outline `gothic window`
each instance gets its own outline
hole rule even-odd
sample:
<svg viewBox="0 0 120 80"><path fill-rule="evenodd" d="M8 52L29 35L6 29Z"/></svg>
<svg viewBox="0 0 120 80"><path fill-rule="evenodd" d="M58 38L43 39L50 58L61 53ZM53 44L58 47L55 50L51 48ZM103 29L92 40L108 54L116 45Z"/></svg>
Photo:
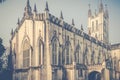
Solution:
<svg viewBox="0 0 120 80"><path fill-rule="evenodd" d="M26 72L22 74L22 80L28 80L28 73Z"/></svg>
<svg viewBox="0 0 120 80"><path fill-rule="evenodd" d="M52 73L52 80L57 80L57 70L53 70Z"/></svg>
<svg viewBox="0 0 120 80"><path fill-rule="evenodd" d="M59 50L59 44L57 38L54 38L52 41L52 63L53 65L57 65L58 64L58 60Z"/></svg>
<svg viewBox="0 0 120 80"><path fill-rule="evenodd" d="M83 70L82 69L78 69L78 77L83 77Z"/></svg>
<svg viewBox="0 0 120 80"><path fill-rule="evenodd" d="M91 64L95 64L95 60L94 62L95 58L94 60L95 56L94 58L95 53L94 55L95 52L93 51L91 55Z"/></svg>
<svg viewBox="0 0 120 80"><path fill-rule="evenodd" d="M66 51L66 64L69 64L69 46L67 46Z"/></svg>
<svg viewBox="0 0 120 80"><path fill-rule="evenodd" d="M98 20L96 20L96 30L98 30Z"/></svg>
<svg viewBox="0 0 120 80"><path fill-rule="evenodd" d="M30 46L28 41L26 39L23 46L23 67L29 67L30 63L30 47L29 49Z"/></svg>
<svg viewBox="0 0 120 80"><path fill-rule="evenodd" d="M65 62L66 64L70 64L71 62L71 57L72 59L70 52L71 54L71 46L69 40L69 35L65 45Z"/></svg>
<svg viewBox="0 0 120 80"><path fill-rule="evenodd" d="M92 32L94 32L94 22L92 22Z"/></svg>
<svg viewBox="0 0 120 80"><path fill-rule="evenodd" d="M98 60L98 64L102 63L101 62L101 54L99 49Z"/></svg>
<svg viewBox="0 0 120 80"><path fill-rule="evenodd" d="M84 64L88 64L87 54L88 52L87 44L83 55L83 62Z"/></svg>
<svg viewBox="0 0 120 80"><path fill-rule="evenodd" d="M80 57L79 59L80 56L80 50L79 52L80 48L80 45L78 44L76 48L75 55L76 63L80 63L79 62Z"/></svg>
<svg viewBox="0 0 120 80"><path fill-rule="evenodd" d="M40 39L39 44L39 62L38 60L39 64L39 65L43 64L44 60L44 46L42 41Z"/></svg>
<svg viewBox="0 0 120 80"><path fill-rule="evenodd" d="M116 55L113 60L114 60L114 69L116 69L117 65L117 60Z"/></svg>

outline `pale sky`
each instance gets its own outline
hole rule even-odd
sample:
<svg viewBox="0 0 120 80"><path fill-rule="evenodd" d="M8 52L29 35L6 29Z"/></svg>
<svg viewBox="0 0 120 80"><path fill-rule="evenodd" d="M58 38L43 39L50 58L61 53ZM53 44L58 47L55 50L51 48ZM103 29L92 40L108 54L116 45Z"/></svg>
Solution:
<svg viewBox="0 0 120 80"><path fill-rule="evenodd" d="M94 13L96 8L98 11L98 6L99 0L47 0L48 2L49 9L51 14L52 14L57 17L61 16L60 15L60 11L62 10L64 18L64 21L68 22L70 25L73 17L75 24L75 26L80 29L80 25L82 24L84 28L85 32L87 32L87 20L88 8L88 4L91 4L91 8L93 13ZM14 30L17 26L17 24L18 16L21 20L22 19L24 11L24 6L25 8L26 2L28 0L7 0L3 3L0 3L0 36L3 40L5 46L9 46L10 34L12 27ZM120 10L120 0L103 0L103 4L105 5L106 4L108 5L108 9L110 18L109 22L109 34L110 38L109 39L110 43L120 43ZM30 0L30 4L33 10L33 8L35 3L36 3L38 13L40 13L44 12L45 4L46 0Z"/></svg>

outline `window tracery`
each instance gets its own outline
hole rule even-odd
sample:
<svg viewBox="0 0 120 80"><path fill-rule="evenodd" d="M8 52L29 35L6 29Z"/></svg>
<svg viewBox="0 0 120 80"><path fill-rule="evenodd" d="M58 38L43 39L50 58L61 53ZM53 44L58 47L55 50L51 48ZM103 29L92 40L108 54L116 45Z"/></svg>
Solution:
<svg viewBox="0 0 120 80"><path fill-rule="evenodd" d="M40 65L44 63L44 48L43 41L41 39L39 42L39 51L38 49L39 53L39 62L38 60L39 64Z"/></svg>
<svg viewBox="0 0 120 80"><path fill-rule="evenodd" d="M57 65L59 62L58 63L59 59L59 42L57 38L57 34L56 31L54 31L52 41L52 63L53 65Z"/></svg>
<svg viewBox="0 0 120 80"><path fill-rule="evenodd" d="M80 55L80 45L78 44L75 51L75 55L76 63L79 63Z"/></svg>
<svg viewBox="0 0 120 80"><path fill-rule="evenodd" d="M71 64L72 60L71 53L71 47L69 39L69 36L67 36L67 39L65 45L65 54L64 52L65 56L65 63L66 65Z"/></svg>
<svg viewBox="0 0 120 80"><path fill-rule="evenodd" d="M30 65L30 45L28 41L26 39L23 45L23 67L29 67Z"/></svg>

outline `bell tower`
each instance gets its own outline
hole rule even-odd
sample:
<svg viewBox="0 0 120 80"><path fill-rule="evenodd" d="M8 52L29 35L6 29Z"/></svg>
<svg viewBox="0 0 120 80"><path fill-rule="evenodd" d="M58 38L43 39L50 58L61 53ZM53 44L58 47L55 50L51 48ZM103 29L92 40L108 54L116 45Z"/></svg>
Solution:
<svg viewBox="0 0 120 80"><path fill-rule="evenodd" d="M90 7L90 3L89 5L88 16L88 34L100 41L101 41L106 44L109 44L109 16L108 12L107 5L103 6L102 0L100 0L99 3L98 12L96 9L93 15Z"/></svg>

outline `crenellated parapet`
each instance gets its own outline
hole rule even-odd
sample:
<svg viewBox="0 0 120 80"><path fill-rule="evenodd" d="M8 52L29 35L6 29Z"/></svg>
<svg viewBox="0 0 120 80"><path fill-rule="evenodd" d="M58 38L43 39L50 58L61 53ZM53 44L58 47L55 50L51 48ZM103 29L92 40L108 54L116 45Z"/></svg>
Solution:
<svg viewBox="0 0 120 80"><path fill-rule="evenodd" d="M86 33L82 30L79 29L75 27L73 27L73 25L68 23L64 21L57 17L56 17L53 15L49 13L49 21L54 24L58 25L58 27L62 27L64 29L74 33L77 35L81 36L86 39L98 45L108 49L109 47L109 45L107 45L104 43L100 41ZM63 21L63 23L61 22Z"/></svg>

